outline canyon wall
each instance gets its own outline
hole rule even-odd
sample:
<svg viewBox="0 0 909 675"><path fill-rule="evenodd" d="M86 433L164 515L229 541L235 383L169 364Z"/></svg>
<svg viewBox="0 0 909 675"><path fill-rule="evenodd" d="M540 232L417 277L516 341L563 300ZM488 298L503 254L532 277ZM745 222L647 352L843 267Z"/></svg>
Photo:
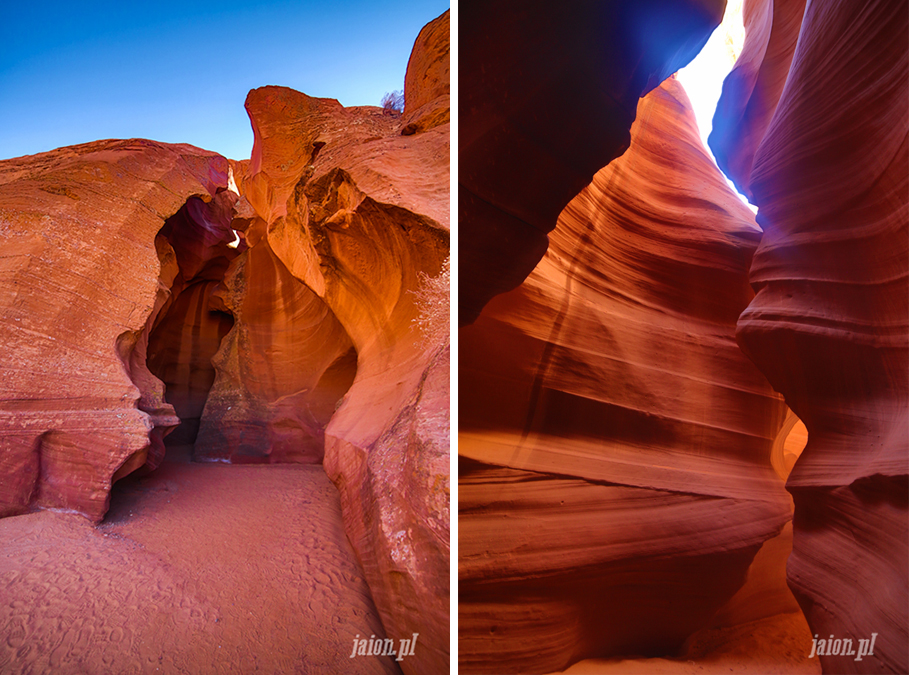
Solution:
<svg viewBox="0 0 909 675"><path fill-rule="evenodd" d="M323 365L346 359L344 347L349 344L355 354L355 374L324 431L324 467L340 491L346 531L362 564L388 636L396 640L419 634L415 655L400 662L406 673L448 671L449 430L448 260L449 250L449 165L448 80L448 16L448 12L422 30L408 67L405 116L389 115L374 107L345 108L334 100L313 98L284 87L265 87L251 91L245 104L256 136L252 156L238 184L243 195L234 224L250 245L248 256L263 250L282 275L282 284L297 283L332 319L350 342L332 341L333 351L321 360ZM219 372L204 416L222 399L220 385L232 371L229 337L214 363ZM324 350L328 340L319 337L307 351ZM228 281L227 287L249 288L247 283ZM234 332L247 322L238 312ZM227 298L226 305L236 307L239 301Z"/></svg>
<svg viewBox="0 0 909 675"><path fill-rule="evenodd" d="M808 2L785 86L757 149L748 181L764 234L749 276L757 294L739 320L737 337L742 347L805 424L809 439L786 484L795 502L793 552L788 563L788 580L814 634L856 641L877 636L873 655L857 662L853 656L820 656L825 673L909 672L907 616L909 430L909 285L909 151L909 8L902 0L847 1Z"/></svg>
<svg viewBox="0 0 909 675"><path fill-rule="evenodd" d="M591 180L595 173L626 150L638 99L695 57L722 18L726 0L634 0L604 3L586 0L566 6L552 3L498 0L484 3L466 3L459 11L459 324L471 324L491 297L517 287L542 258L560 212Z"/></svg>
<svg viewBox="0 0 909 675"><path fill-rule="evenodd" d="M459 408L460 668L462 672L551 672L584 658L620 654L671 654L743 585L749 565L762 544L778 534L790 516L790 500L770 463L770 449L786 413L781 400L735 344L736 319L752 297L746 274L761 234L751 213L727 186L701 144L688 99L677 81L671 78L640 101L628 151L604 169L562 212L545 257L519 288L494 298L473 325L459 329Z"/></svg>
<svg viewBox="0 0 909 675"><path fill-rule="evenodd" d="M182 272L172 245L158 235L168 219L196 199L198 211L229 213L233 197L226 191L229 166L223 157L185 145L170 145L141 140L95 142L0 162L0 231L3 239L2 272L0 279L0 410L0 515L13 515L37 507L78 511L97 521L106 513L111 481L163 456L162 434L180 422L164 398L164 385L148 371L144 358L150 325L173 296L172 288Z"/></svg>
<svg viewBox="0 0 909 675"><path fill-rule="evenodd" d="M363 568L389 639L417 638L414 654L399 663L406 674L449 671L449 253L450 17L448 11L420 31L406 71L404 114L388 114L373 106L349 108L278 86L252 90L245 102L255 136L251 159L237 162L188 146L142 141L102 141L0 163L0 229L4 245L0 281L0 333L5 347L0 359L0 517L40 508L69 509L99 522L107 510L111 483L131 472L153 470L164 458L165 444L190 447L193 458L201 461L322 463L340 493L345 529Z"/></svg>

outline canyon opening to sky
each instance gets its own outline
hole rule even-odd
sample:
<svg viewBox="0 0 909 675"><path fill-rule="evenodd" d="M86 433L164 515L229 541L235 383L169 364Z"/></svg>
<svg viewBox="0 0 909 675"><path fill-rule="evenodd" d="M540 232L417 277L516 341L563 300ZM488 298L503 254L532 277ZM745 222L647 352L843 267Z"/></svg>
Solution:
<svg viewBox="0 0 909 675"><path fill-rule="evenodd" d="M906 3L784 0L589 3L566 9L502 1L460 8L459 203L459 669L465 673L905 672L909 667L907 467L907 351L909 58Z"/></svg>

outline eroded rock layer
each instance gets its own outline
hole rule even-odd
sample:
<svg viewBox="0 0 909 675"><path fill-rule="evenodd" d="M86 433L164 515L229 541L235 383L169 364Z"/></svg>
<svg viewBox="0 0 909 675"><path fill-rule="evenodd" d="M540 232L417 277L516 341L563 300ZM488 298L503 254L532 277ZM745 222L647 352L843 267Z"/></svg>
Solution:
<svg viewBox="0 0 909 675"><path fill-rule="evenodd" d="M795 502L793 549L787 577L814 634L857 641L878 633L873 654L857 662L853 656L821 656L824 672L909 672L907 571L909 564L907 501L909 465L909 230L909 150L909 8L902 0L830 1L808 3L788 78L774 116L756 153L750 183L764 233L750 275L757 294L739 320L738 337L741 345L808 428L808 441L786 484Z"/></svg>
<svg viewBox="0 0 909 675"><path fill-rule="evenodd" d="M638 99L696 56L722 18L725 0L635 0L615 2L528 3L517 0L498 0L494 2L468 3L460 10L459 169L459 324L468 324L474 320L492 296L517 287L541 259L547 248L547 238L564 206L588 184L595 172L626 150Z"/></svg>
<svg viewBox="0 0 909 675"><path fill-rule="evenodd" d="M702 147L687 98L678 82L671 78L640 102L628 152L601 171L562 213L547 254L521 287L492 300L474 325L460 329L459 403L460 663L462 672L548 672L592 656L673 652L738 590L761 543L778 534L791 513L789 499L770 463L770 447L784 416L784 405L734 343L735 321L751 297L746 273L760 234L751 213L729 189Z"/></svg>
<svg viewBox="0 0 909 675"><path fill-rule="evenodd" d="M313 311L327 312L348 343L331 336L332 353L325 352L329 337L305 349L326 356L322 363L357 365L353 380L324 431L324 466L340 492L346 531L360 560L388 636L396 640L419 634L415 655L399 662L405 673L439 673L448 671L449 429L449 368L446 260L449 252L449 125L437 113L447 106L448 92L439 79L448 68L447 13L424 28L408 67L405 97L414 107L403 119L385 115L377 108L344 108L335 100L318 99L278 86L250 91L246 104L255 134L254 153L237 183L243 196L234 224L250 247L228 273L224 303L238 320L214 361L219 373L201 422L237 399L223 396L219 387L236 373L234 340L248 339L253 354L257 320L274 316L273 309L294 293L306 298ZM272 275L277 284L273 298L252 299L250 279L256 274ZM423 110L432 120L407 129ZM331 373L335 382L343 376L331 364L319 384ZM253 392L251 379L232 391ZM280 373L281 377L304 377L301 373Z"/></svg>
<svg viewBox="0 0 909 675"><path fill-rule="evenodd" d="M0 404L0 516L20 513L34 507L75 510L99 521L106 511L111 480L145 464L156 447L160 456L162 432L180 422L163 398L163 385L133 353L146 350L148 321L156 316L170 297L170 286L178 274L177 263L162 270L161 258L175 255L167 243L155 241L159 230L192 198L211 202L227 185L228 163L223 157L185 145L169 145L142 140L96 142L0 162L0 231L4 240L0 269Z"/></svg>
<svg viewBox="0 0 909 675"><path fill-rule="evenodd" d="M321 463L324 453L324 430L338 403L351 384L356 370L356 357L349 337L325 303L291 273L272 251L267 241L246 231L246 240L255 243L232 264L214 300L235 318L235 325L212 358L214 381L207 400L193 454L200 459L240 462L288 462Z"/></svg>
<svg viewBox="0 0 909 675"><path fill-rule="evenodd" d="M450 13L446 12L423 28L417 38L408 63L405 78L405 102L401 133L407 135L427 130L450 121Z"/></svg>

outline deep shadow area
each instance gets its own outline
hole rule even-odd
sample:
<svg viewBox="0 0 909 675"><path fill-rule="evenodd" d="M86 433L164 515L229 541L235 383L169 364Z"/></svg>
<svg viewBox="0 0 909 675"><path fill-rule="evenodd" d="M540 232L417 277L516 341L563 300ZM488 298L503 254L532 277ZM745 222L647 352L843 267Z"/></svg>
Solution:
<svg viewBox="0 0 909 675"><path fill-rule="evenodd" d="M182 423L165 438L165 445L169 448L176 445L193 444L196 440L203 411L216 374L211 360L234 323L232 315L209 309L210 297L220 282L213 280L199 280L181 292L150 335L147 361L149 370L165 383L165 398L174 408Z"/></svg>
<svg viewBox="0 0 909 675"><path fill-rule="evenodd" d="M211 360L234 323L232 315L212 307L212 294L218 289L230 264L241 253L243 242L240 247L231 246L236 234L231 228L232 201L224 199L207 202L192 197L176 214L167 220L159 233L156 243L161 263L161 285L169 288L170 295L149 328L147 368L165 384L165 400L174 407L181 424L164 439L168 447L193 443L197 436L203 409L215 378L215 371Z"/></svg>

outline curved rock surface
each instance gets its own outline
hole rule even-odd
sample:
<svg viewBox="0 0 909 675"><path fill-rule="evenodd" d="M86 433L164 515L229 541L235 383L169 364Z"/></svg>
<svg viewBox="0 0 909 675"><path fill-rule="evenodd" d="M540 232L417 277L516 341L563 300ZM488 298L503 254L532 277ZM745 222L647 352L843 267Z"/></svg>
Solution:
<svg viewBox="0 0 909 675"><path fill-rule="evenodd" d="M405 76L405 105L402 122L402 134L407 135L427 130L450 121L450 12L446 12L425 26L421 31L415 42Z"/></svg>
<svg viewBox="0 0 909 675"><path fill-rule="evenodd" d="M793 550L788 566L788 580L814 634L859 640L878 632L873 657L820 656L825 672L907 672L909 535L907 508L909 377L909 152L906 145L909 122L909 10L902 0L874 0L864 3L832 0L809 3L784 91L753 163L751 187L765 234L756 253L750 277L757 294L739 321L738 341L807 427L808 443L786 483L795 503Z"/></svg>
<svg viewBox="0 0 909 675"><path fill-rule="evenodd" d="M168 256L167 245L156 245L157 232L193 197L209 202L227 187L228 165L223 157L186 145L171 145L136 139L124 141L100 141L0 162L0 229L4 242L0 275L0 408L0 516L21 513L35 507L73 510L99 521L106 511L111 481L146 463L166 429L180 422L163 398L163 384L149 373L142 358L133 359L134 350L145 350L147 322L163 307L178 271L175 264L163 271L159 255Z"/></svg>
<svg viewBox="0 0 909 675"><path fill-rule="evenodd" d="M722 94L718 102L708 143L719 166L742 193L753 201L749 180L755 153L775 111L787 77L798 38L806 0L745 0L744 5L744 19L746 38L742 51L724 82Z"/></svg>
<svg viewBox="0 0 909 675"><path fill-rule="evenodd" d="M280 283L289 288L288 278L312 296L312 302L325 309L348 337L356 356L356 375L325 430L325 469L340 491L346 530L363 567L388 636L396 640L420 634L415 655L399 663L406 673L448 672L449 631L449 365L446 261L449 254L449 123L402 136L401 120L383 115L378 107L344 108L335 100L313 98L283 87L266 87L250 91L246 104L255 134L255 146L244 176L237 181L243 195L235 227L246 230L248 267L254 255L271 256L273 267L287 270ZM435 60L414 55L410 64L425 64L429 76L408 70L408 82L432 80ZM447 14L439 19L425 44L438 44L438 27L447 24ZM222 378L225 360L220 354L215 363ZM429 97L430 107L448 94ZM246 322L240 314L235 331ZM448 48L436 50L447 59ZM205 415L212 409L213 390Z"/></svg>
<svg viewBox="0 0 909 675"><path fill-rule="evenodd" d="M234 317L233 328L208 351L212 381L202 400L204 407L193 452L197 460L226 460L239 463L270 462L321 463L324 453L324 430L356 372L356 356L349 337L324 302L290 273L271 249L264 237L264 224L260 221L245 232L245 240L252 245L235 259L211 302Z"/></svg>
<svg viewBox="0 0 909 675"><path fill-rule="evenodd" d="M256 141L249 161L234 162L194 148L143 141L105 141L0 163L0 228L5 244L0 267L0 334L7 348L0 357L0 516L46 507L76 510L98 521L106 511L111 482L134 471L155 469L164 457L164 435L177 425L176 444L192 445L195 459L240 462L322 462L339 491L346 531L360 561L390 639L419 638L414 654L399 662L406 673L443 673L449 667L449 133L449 16L447 12L422 30L409 63L405 87L410 104L403 120L374 107L349 108L276 86L251 91L246 102Z"/></svg>
<svg viewBox="0 0 909 675"><path fill-rule="evenodd" d="M616 2L576 2L569 5L501 0L483 3L466 3L459 14L459 324L473 322L491 297L519 286L547 251L547 236L566 204L584 188L599 169L626 150L638 99L696 56L722 18L725 0L632 0Z"/></svg>
<svg viewBox="0 0 909 675"><path fill-rule="evenodd" d="M136 372L149 371L164 383L164 396L180 418L180 423L167 439L167 445L193 443L197 436L201 415L215 374L210 360L233 323L227 314L211 310L211 298L231 261L239 254L230 244L234 232L229 227L238 195L231 190L220 192L208 203L193 197L173 216L168 219L155 241L162 269L156 310L139 339L131 361L131 376L136 382ZM164 446L156 442L143 470L150 471L158 466L164 455Z"/></svg>
<svg viewBox="0 0 909 675"><path fill-rule="evenodd" d="M790 513L790 501L770 462L770 448L786 412L781 400L735 345L735 321L751 297L746 273L760 235L751 213L728 187L702 147L687 97L678 82L671 78L640 101L628 151L601 171L561 214L547 254L520 288L493 299L475 324L459 330L459 389L460 666L462 672L548 672L594 656L673 652L738 590L760 545L780 532Z"/></svg>

